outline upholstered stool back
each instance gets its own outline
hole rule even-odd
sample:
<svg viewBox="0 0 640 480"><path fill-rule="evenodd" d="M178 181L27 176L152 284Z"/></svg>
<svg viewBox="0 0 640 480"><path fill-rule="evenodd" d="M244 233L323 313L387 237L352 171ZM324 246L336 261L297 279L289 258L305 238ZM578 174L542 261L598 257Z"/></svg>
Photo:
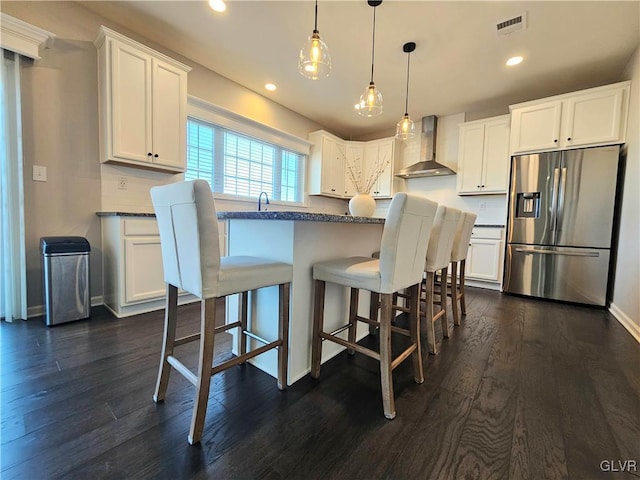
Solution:
<svg viewBox="0 0 640 480"><path fill-rule="evenodd" d="M428 241L431 235L438 204L424 197L399 193L393 196L386 218L381 242L380 259L380 266L381 284L379 293L392 293L419 283L422 279L423 267L423 260L426 256Z"/></svg>
<svg viewBox="0 0 640 480"><path fill-rule="evenodd" d="M452 247L458 223L462 214L461 210L443 205L439 205L433 227L426 256L426 262L424 266L424 271L429 272L434 272L447 267L450 262Z"/></svg>
<svg viewBox="0 0 640 480"><path fill-rule="evenodd" d="M470 239L471 237L477 215L472 212L463 212L456 231L454 239L450 262L457 262L466 258Z"/></svg>
<svg viewBox="0 0 640 480"><path fill-rule="evenodd" d="M193 294L200 298L209 298L217 296L218 276L220 265L220 254L217 217L212 192L208 183L202 179L189 182L181 182L150 190L159 227L165 282Z"/></svg>

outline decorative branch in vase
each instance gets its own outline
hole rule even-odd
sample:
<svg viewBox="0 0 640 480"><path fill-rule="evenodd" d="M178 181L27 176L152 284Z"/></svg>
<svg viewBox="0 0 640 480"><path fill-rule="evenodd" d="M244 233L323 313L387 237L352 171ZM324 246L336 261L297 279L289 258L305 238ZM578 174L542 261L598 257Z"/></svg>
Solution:
<svg viewBox="0 0 640 480"><path fill-rule="evenodd" d="M375 162L370 165L366 173L363 171L362 162L358 156L354 159L346 160L347 172L349 178L355 188L357 193L349 202L349 211L354 216L361 216L370 217L375 212L376 202L370 194L371 190L390 162L388 155L383 159L377 158Z"/></svg>
<svg viewBox="0 0 640 480"><path fill-rule="evenodd" d="M361 193L370 194L371 190L390 162L387 154L387 156L383 159L377 158L374 164L372 164L370 169L365 173L362 168L362 163L359 157L355 157L355 161L346 161L348 176L355 188L357 193Z"/></svg>

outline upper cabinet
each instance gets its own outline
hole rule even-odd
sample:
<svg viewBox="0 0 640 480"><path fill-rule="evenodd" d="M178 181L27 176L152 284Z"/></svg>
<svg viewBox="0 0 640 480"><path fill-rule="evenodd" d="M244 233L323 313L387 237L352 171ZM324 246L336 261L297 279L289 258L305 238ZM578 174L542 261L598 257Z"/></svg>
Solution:
<svg viewBox="0 0 640 480"><path fill-rule="evenodd" d="M351 177L359 178L365 163L365 148L362 142L357 142L347 141L345 144L345 183L344 196L351 197L358 193L358 189Z"/></svg>
<svg viewBox="0 0 640 480"><path fill-rule="evenodd" d="M511 106L511 153L515 154L542 151L556 150L621 143L625 142L628 111L630 82L622 82L616 84L599 87Z"/></svg>
<svg viewBox="0 0 640 480"><path fill-rule="evenodd" d="M368 180L376 176L376 171L381 170L380 174L372 185L369 193L376 198L390 198L394 192L394 172L396 149L394 137L366 142L347 141L321 130L309 133L309 140L314 144L309 158L307 190L309 195L322 195L343 198L351 198L360 190L367 186ZM354 184L352 175L356 178L358 185Z"/></svg>
<svg viewBox="0 0 640 480"><path fill-rule="evenodd" d="M341 139L323 131L309 133L309 140L314 144L309 158L308 179L308 193L311 194L339 197L345 197L345 142Z"/></svg>
<svg viewBox="0 0 640 480"><path fill-rule="evenodd" d="M488 194L506 193L508 188L509 170L509 133L510 115L505 115L466 123L460 125L459 134L459 148L457 178L457 191L459 195Z"/></svg>
<svg viewBox="0 0 640 480"><path fill-rule="evenodd" d="M187 74L191 68L103 26L95 42L98 52L101 162L109 162L173 172L185 171L186 131Z"/></svg>
<svg viewBox="0 0 640 480"><path fill-rule="evenodd" d="M390 198L393 194L393 180L395 149L395 137L375 141L367 142L365 149L365 162L363 170L364 179L378 177L372 185L371 189L369 193L375 198Z"/></svg>

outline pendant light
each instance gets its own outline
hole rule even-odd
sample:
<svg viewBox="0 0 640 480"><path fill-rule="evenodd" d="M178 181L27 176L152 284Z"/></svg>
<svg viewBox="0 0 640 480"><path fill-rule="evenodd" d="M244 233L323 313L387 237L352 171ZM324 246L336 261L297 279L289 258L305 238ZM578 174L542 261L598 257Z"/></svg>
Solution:
<svg viewBox="0 0 640 480"><path fill-rule="evenodd" d="M404 116L402 118L396 125L396 138L403 140L411 138L415 136L415 124L410 118L408 112L409 77L410 57L411 53L415 50L416 46L415 42L408 42L403 45L403 51L408 54L407 57L407 74L406 87L405 110Z"/></svg>
<svg viewBox="0 0 640 480"><path fill-rule="evenodd" d="M371 79L369 84L360 98L359 102L356 106L358 114L362 116L371 117L379 115L383 113L382 95L375 85L374 80L374 64L375 42L375 7L379 6L382 2L382 0L368 0L367 4L373 8L373 24L372 47L372 56Z"/></svg>
<svg viewBox="0 0 640 480"><path fill-rule="evenodd" d="M309 37L300 51L298 63L298 70L300 74L310 79L315 80L319 78L328 76L331 70L331 60L328 48L324 41L320 38L317 26L317 16L318 9L316 0L315 5L315 21L313 33Z"/></svg>

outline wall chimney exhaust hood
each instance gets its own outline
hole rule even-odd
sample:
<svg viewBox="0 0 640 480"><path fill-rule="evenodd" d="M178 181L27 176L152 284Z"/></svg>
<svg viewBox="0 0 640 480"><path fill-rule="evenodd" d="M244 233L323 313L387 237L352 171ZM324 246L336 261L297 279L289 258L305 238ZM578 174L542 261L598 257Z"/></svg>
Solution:
<svg viewBox="0 0 640 480"><path fill-rule="evenodd" d="M448 167L435 161L435 150L437 135L437 117L434 115L422 117L420 156L420 161L412 165L401 170L395 174L398 177L407 179L414 178L449 175L453 175L456 173Z"/></svg>

